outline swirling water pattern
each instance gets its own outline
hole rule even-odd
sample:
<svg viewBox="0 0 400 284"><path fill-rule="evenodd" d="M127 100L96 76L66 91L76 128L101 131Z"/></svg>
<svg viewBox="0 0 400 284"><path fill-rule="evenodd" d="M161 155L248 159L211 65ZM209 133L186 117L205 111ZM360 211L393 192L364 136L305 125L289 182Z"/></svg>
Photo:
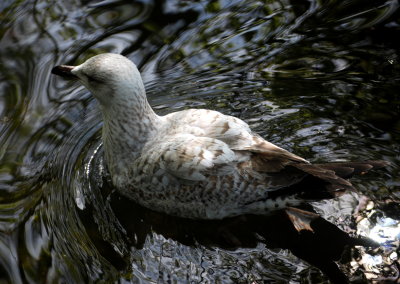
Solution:
<svg viewBox="0 0 400 284"><path fill-rule="evenodd" d="M400 35L398 1L257 1L253 0L217 1L140 0L136 1L87 1L16 0L1 2L0 10L0 283L148 283L260 283L265 280L274 283L325 283L327 276L288 251L259 242L232 250L215 244L212 234L213 225L173 219L140 207L113 192L103 163L100 137L101 122L96 103L89 93L77 84L50 76L52 66L63 63L76 64L95 54L106 52L122 53L136 62L142 72L152 105L160 114L192 107L210 108L242 118L266 139L313 161L385 159L392 162L392 167L354 180L360 192L349 194L338 200L314 204L318 213L347 232L371 237L383 244L379 249L349 249L347 260L339 266L354 280L365 281L378 277L394 280L399 267L399 155L400 151L399 46L396 40ZM196 240L191 240L191 231L195 232ZM222 243L236 242L229 238Z"/></svg>

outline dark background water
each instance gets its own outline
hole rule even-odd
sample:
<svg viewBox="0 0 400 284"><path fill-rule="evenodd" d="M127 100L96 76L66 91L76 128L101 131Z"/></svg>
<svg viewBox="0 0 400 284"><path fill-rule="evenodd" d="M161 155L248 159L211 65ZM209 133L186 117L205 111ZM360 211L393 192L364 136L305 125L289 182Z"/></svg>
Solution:
<svg viewBox="0 0 400 284"><path fill-rule="evenodd" d="M104 52L122 53L134 61L141 70L152 106L161 114L192 107L209 108L240 117L265 138L314 162L383 159L393 163L389 168L354 179L358 192L349 193L339 199L315 203L314 208L321 216L352 236L368 236L382 245L378 248L348 247L338 266L350 279L359 283L399 281L400 187L399 167L400 139L400 15L398 1L370 1L366 0L326 1L186 1L182 0L94 1L6 0L0 4L0 283L145 283L150 282L167 283L263 283L327 283L327 277L290 245L279 243L284 234L272 234L281 223L261 220L236 220L233 225L196 222L171 218L144 209L122 198L111 189L103 167L100 135L101 123L96 103L88 92L76 83L63 81L50 74L51 67L60 64L78 64L93 55ZM337 236L331 234L319 247L323 260ZM245 234L254 230L263 233L264 241L255 240ZM313 242L299 245L313 250Z"/></svg>

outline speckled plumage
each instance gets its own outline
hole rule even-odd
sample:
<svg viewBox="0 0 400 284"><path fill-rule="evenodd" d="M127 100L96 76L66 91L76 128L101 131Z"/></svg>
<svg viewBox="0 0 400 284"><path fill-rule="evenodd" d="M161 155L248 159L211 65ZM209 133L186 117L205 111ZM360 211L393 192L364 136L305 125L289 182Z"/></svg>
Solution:
<svg viewBox="0 0 400 284"><path fill-rule="evenodd" d="M129 60L121 55L111 54L102 54L91 58L77 67L60 67L67 69L89 89L100 103L104 122L103 131L103 138L106 161L115 187L124 195L151 209L182 217L208 219L218 219L243 214L264 214L269 211L299 204L304 199L309 200L333 197L347 189L352 188L349 182L335 174L335 170L324 165L312 165L302 158L268 142L252 131L246 123L237 118L214 111L202 109L190 109L169 114L165 116L157 116L148 103L143 84L136 66Z"/></svg>

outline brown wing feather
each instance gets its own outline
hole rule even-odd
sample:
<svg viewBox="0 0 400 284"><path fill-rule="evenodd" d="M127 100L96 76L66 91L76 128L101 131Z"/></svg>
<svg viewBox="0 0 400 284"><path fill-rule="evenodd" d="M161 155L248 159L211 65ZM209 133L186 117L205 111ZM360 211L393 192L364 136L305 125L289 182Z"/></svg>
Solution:
<svg viewBox="0 0 400 284"><path fill-rule="evenodd" d="M337 175L343 178L350 178L354 175L363 174L367 173L369 170L382 168L389 165L390 163L385 161L378 160L374 161L370 161L352 162L337 162L322 164L315 164L322 168L334 171Z"/></svg>
<svg viewBox="0 0 400 284"><path fill-rule="evenodd" d="M376 169L389 165L384 161L346 162L339 163L313 164L292 160L286 155L281 157L267 153L255 153L251 159L251 167L255 170L259 172L268 174L270 184L279 187L278 185L283 186L269 197L280 196L286 196L295 195L306 200L317 200L336 197L341 195L348 190L355 190L353 186L348 179L357 174L363 174L372 169Z"/></svg>

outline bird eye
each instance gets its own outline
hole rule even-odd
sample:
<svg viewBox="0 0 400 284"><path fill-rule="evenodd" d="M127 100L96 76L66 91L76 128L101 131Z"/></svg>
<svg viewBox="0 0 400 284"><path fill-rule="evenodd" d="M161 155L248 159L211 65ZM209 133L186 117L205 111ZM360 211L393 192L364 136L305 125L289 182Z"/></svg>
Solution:
<svg viewBox="0 0 400 284"><path fill-rule="evenodd" d="M85 74L87 78L90 83L100 83L103 82L99 79L92 76L90 76L86 74Z"/></svg>

